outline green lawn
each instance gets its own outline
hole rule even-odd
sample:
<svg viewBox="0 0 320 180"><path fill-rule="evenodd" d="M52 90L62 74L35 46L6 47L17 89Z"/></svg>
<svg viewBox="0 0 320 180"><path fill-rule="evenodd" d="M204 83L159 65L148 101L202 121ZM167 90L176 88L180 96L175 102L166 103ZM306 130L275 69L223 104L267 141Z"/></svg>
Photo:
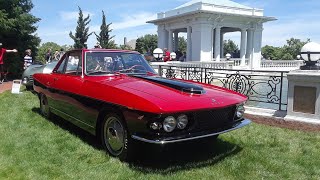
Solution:
<svg viewBox="0 0 320 180"><path fill-rule="evenodd" d="M245 128L220 136L217 142L206 140L167 146L161 149L157 146L140 145L141 153L137 154L137 161L129 164L121 162L117 159L111 157L104 152L93 136L58 118L48 121L39 114L39 101L32 93L24 91L21 95L13 95L8 92L0 94L0 179L144 179L241 179L320 179L320 133L309 133L266 126L253 123Z"/></svg>

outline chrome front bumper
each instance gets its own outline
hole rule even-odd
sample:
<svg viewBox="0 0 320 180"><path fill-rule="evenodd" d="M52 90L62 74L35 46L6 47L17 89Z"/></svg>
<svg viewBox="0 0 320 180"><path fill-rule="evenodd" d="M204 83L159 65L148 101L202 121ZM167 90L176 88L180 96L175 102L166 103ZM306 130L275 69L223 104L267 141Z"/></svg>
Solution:
<svg viewBox="0 0 320 180"><path fill-rule="evenodd" d="M234 125L232 128L228 129L218 132L208 134L197 136L190 137L178 139L170 140L152 140L141 137L134 135L130 136L134 139L137 140L144 142L155 144L164 144L180 142L192 140L204 138L213 136L229 132L243 127L251 123L251 121L247 119L244 119L244 120Z"/></svg>

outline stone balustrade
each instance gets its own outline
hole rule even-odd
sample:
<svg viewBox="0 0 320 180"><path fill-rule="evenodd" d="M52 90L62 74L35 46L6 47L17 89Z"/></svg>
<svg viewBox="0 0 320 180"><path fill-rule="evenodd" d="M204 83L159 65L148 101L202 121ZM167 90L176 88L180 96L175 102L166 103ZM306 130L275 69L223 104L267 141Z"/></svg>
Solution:
<svg viewBox="0 0 320 180"><path fill-rule="evenodd" d="M303 60L264 60L266 61L261 61L261 68L289 68L287 67L292 68L297 68L297 69L304 64Z"/></svg>
<svg viewBox="0 0 320 180"><path fill-rule="evenodd" d="M173 66L182 67L193 67L204 68L221 69L232 69L234 65L232 64L234 63L233 61L215 62L186 62L174 61L170 61L168 62L153 62L152 61L151 66L155 68L160 65L164 65L164 64Z"/></svg>
<svg viewBox="0 0 320 180"><path fill-rule="evenodd" d="M232 58L231 60L221 59L223 61L217 62L213 61L209 62L197 62L199 61L187 62L174 61L164 62L152 62L151 64L153 68L158 69L157 67L160 65L169 65L183 67L196 67L201 68L222 69L232 69L236 68L237 69L240 67L241 63L241 59L239 58ZM260 70L267 69L272 69L277 68L280 70L290 70L299 69L299 67L304 65L304 61L302 60L262 60ZM245 64L247 66L249 65L249 61L250 60L246 59ZM320 65L320 63L317 64ZM245 66L244 69L246 69Z"/></svg>

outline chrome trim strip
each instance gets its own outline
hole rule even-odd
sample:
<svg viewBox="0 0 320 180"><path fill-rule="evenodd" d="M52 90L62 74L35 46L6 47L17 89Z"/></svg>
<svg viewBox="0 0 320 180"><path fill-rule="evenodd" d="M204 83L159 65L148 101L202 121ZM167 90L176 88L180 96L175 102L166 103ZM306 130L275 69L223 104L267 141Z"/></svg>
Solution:
<svg viewBox="0 0 320 180"><path fill-rule="evenodd" d="M70 118L71 118L76 121L81 123L91 128L96 128L92 126L76 118L72 116L57 109L50 106L48 107L53 110L63 114L69 117ZM66 118L65 120L67 120Z"/></svg>
<svg viewBox="0 0 320 180"><path fill-rule="evenodd" d="M133 139L149 143L156 144L164 144L180 142L191 140L193 140L203 138L217 135L232 131L243 127L251 123L251 121L247 119L245 119L238 124L232 128L222 131L210 134L203 135L194 137L179 139L167 141L166 140L162 141L158 140L151 140L147 139L134 135L131 136Z"/></svg>

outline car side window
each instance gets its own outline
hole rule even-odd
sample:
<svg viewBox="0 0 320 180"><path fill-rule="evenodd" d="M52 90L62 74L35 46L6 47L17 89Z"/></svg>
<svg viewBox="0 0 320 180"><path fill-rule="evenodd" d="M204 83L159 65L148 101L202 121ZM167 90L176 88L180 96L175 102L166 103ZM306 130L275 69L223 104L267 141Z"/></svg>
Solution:
<svg viewBox="0 0 320 180"><path fill-rule="evenodd" d="M64 58L63 61L58 68L56 72L62 74L64 73L64 70L65 64L67 60L67 56L62 57Z"/></svg>
<svg viewBox="0 0 320 180"><path fill-rule="evenodd" d="M81 56L81 52L72 52L74 53L70 53L67 59L66 70L65 69L65 74L76 75L81 75L82 69L82 63Z"/></svg>

